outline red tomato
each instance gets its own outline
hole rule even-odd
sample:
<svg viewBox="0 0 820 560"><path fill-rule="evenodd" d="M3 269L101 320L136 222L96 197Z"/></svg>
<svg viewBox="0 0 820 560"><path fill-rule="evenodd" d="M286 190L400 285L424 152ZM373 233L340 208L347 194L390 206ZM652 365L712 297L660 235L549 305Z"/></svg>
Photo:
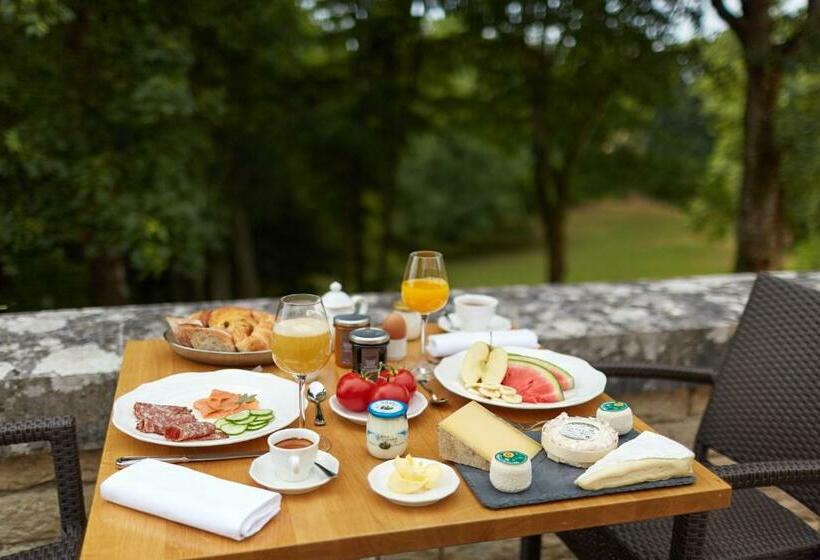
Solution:
<svg viewBox="0 0 820 560"><path fill-rule="evenodd" d="M338 380L336 388L336 398L342 406L351 411L358 412L365 411L372 399L370 397L375 384L357 373L352 371L345 374Z"/></svg>
<svg viewBox="0 0 820 560"><path fill-rule="evenodd" d="M373 390L370 398L371 402L379 400L395 400L403 402L406 404L409 403L410 395L408 391L402 386L395 383L385 383L381 384L377 384Z"/></svg>
<svg viewBox="0 0 820 560"><path fill-rule="evenodd" d="M411 371L404 369L398 369L394 377L394 383L403 386L408 392L411 398L416 390L416 383L415 378Z"/></svg>
<svg viewBox="0 0 820 560"><path fill-rule="evenodd" d="M411 398L416 390L416 384L414 375L409 370L401 368L397 370L392 367L388 369L382 369L377 380L377 385L379 385L387 383L400 385L406 389Z"/></svg>

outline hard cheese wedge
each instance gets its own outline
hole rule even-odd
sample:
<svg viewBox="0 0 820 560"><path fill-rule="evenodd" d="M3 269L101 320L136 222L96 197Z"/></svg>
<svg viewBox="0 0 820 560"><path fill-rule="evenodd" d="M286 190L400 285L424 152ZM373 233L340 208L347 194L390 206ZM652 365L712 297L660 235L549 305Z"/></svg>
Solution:
<svg viewBox="0 0 820 560"><path fill-rule="evenodd" d="M691 474L694 455L688 448L668 438L652 432L643 432L639 436L615 449L588 468L574 483L585 490L595 490L625 486L651 481L657 481Z"/></svg>
<svg viewBox="0 0 820 560"><path fill-rule="evenodd" d="M494 454L501 450L514 450L523 452L532 459L542 449L538 443L514 428L476 402L472 401L441 421L438 426L439 455L444 459L489 471L491 461Z"/></svg>

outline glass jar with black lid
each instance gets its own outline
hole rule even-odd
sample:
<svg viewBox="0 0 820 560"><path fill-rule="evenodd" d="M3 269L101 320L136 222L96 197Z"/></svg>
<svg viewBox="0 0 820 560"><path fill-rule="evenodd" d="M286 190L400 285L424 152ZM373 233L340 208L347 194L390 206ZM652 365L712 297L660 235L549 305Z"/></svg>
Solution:
<svg viewBox="0 0 820 560"><path fill-rule="evenodd" d="M351 332L349 336L352 349L352 355L353 369L361 374L379 373L382 364L387 362L387 346L390 340L387 332L379 328L359 328Z"/></svg>

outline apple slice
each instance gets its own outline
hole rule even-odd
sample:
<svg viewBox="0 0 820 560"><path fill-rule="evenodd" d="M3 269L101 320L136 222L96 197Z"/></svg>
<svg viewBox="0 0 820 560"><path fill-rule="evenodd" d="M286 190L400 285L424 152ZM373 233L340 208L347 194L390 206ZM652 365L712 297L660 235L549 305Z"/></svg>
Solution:
<svg viewBox="0 0 820 560"><path fill-rule="evenodd" d="M495 347L490 352L486 362L483 367L482 378L483 383L488 384L501 384L505 376L508 363L508 358L506 350L501 347Z"/></svg>
<svg viewBox="0 0 820 560"><path fill-rule="evenodd" d="M499 388L507 370L507 351L500 347L492 348L484 342L475 342L468 350L462 363L460 374L462 381L466 387L474 387L480 383L479 389Z"/></svg>
<svg viewBox="0 0 820 560"><path fill-rule="evenodd" d="M460 372L460 376L465 386L473 385L481 381L484 366L490 353L490 348L485 342L475 342L468 350L463 360Z"/></svg>

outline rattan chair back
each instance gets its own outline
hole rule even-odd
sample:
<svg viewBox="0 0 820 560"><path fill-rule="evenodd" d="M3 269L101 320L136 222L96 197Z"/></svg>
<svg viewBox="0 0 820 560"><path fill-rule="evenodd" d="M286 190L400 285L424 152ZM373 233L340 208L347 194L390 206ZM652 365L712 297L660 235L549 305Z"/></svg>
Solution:
<svg viewBox="0 0 820 560"><path fill-rule="evenodd" d="M696 440L696 451L702 460L706 450L711 448L737 462L820 459L820 292L763 273L757 278L735 334L719 367L712 397L704 415ZM782 488L816 513L820 514L820 485L809 485Z"/></svg>

